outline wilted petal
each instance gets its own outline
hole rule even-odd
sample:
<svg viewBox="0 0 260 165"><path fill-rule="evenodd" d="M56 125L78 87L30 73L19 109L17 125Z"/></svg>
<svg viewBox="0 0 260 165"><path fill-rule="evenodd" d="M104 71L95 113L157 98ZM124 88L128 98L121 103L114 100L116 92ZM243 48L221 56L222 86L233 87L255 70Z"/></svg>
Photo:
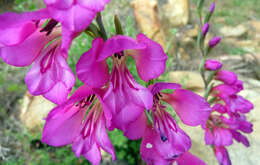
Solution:
<svg viewBox="0 0 260 165"><path fill-rule="evenodd" d="M99 57L100 49L102 49L104 43L103 39L99 38L98 38L94 40L92 44L92 48L87 52L82 55L78 62L76 66L76 71L79 78L82 81L86 84L92 87L96 87L96 88L104 86L109 80L109 70L105 60L98 62L97 59Z"/></svg>
<svg viewBox="0 0 260 165"><path fill-rule="evenodd" d="M171 94L164 94L166 97L162 99L172 106L182 121L184 123L188 125L193 126L199 125L205 123L211 111L210 105L209 105L205 99L198 95L190 91L182 89L177 89Z"/></svg>
<svg viewBox="0 0 260 165"><path fill-rule="evenodd" d="M206 165L206 163L201 160L200 159L189 152L185 152L187 153L184 153L181 157L176 160L176 161L178 164L179 165Z"/></svg>
<svg viewBox="0 0 260 165"><path fill-rule="evenodd" d="M138 44L139 43L143 44L147 47L144 49L140 49L129 53L135 60L138 73L141 79L145 81L149 81L149 80L157 78L165 71L166 65L167 56L160 45L154 41L148 38L143 34L139 34L137 37Z"/></svg>

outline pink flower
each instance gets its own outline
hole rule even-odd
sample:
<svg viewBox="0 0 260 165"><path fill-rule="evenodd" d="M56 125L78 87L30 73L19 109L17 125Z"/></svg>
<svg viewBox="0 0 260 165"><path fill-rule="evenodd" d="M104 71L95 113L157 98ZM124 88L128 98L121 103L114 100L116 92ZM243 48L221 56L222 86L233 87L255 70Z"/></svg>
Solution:
<svg viewBox="0 0 260 165"><path fill-rule="evenodd" d="M229 118L215 114L210 116L205 128L205 141L207 145L222 146L228 146L232 144L233 142L233 137L237 142L242 142L245 146L249 146L249 143L246 137L239 132L240 131L244 132L245 133L250 133L253 131L252 126L253 126L250 122L246 121L246 117L243 115L236 113L231 113Z"/></svg>
<svg viewBox="0 0 260 165"><path fill-rule="evenodd" d="M26 12L21 14L11 13L6 13L1 15L0 31L1 35L0 40L0 56L3 61L11 65L22 67L31 65L34 62L33 66L26 76L25 81L31 94L36 95L41 95L57 104L60 104L65 101L75 82L75 78L66 61L68 51L73 35L69 33L62 35L61 28L57 26L58 22L52 19L43 27L44 22L50 17L46 9L42 9L34 12ZM63 33L67 31L63 29Z"/></svg>
<svg viewBox="0 0 260 165"><path fill-rule="evenodd" d="M176 160L177 161L182 155L188 151L191 146L191 142L189 137L183 130L179 128L177 124L171 115L166 111L165 107L160 101L167 101L174 109L181 119L183 121L187 124L193 126L201 124L205 122L210 112L209 104L203 99L199 96L192 93L187 90L180 89L180 85L172 83L157 83L149 87L149 88L154 96L154 102L153 106L150 111L152 117L153 123L152 125L147 123L147 119L144 113L134 122L130 123L124 133L129 139L137 139L141 137L143 138L140 151L143 160L147 163L153 165L161 164L163 165L167 165ZM173 93L169 94L161 92L160 91L166 89L171 89L175 90ZM189 121L187 114L188 112L194 118ZM196 115L200 115L200 118L196 118ZM192 104L193 108L190 107Z"/></svg>
<svg viewBox="0 0 260 165"><path fill-rule="evenodd" d="M104 91L102 90L96 90L94 91L90 88L86 86L81 86L64 104L60 105L55 108L48 114L44 128L43 133L42 140L43 142L53 146L62 146L72 144L72 149L77 157L83 156L87 159L94 165L98 165L101 160L101 149L102 149L112 155L113 160L115 160L115 155L113 147L110 141L106 131L105 123L105 113L102 108L103 102L102 104L101 96ZM91 108L87 114L87 112L90 107Z"/></svg>
<svg viewBox="0 0 260 165"><path fill-rule="evenodd" d="M92 22L95 17L97 12L99 12L103 10L105 5L111 1L109 0L94 0L96 1L90 0L44 0L48 10L53 18L58 21L66 28L70 31L76 32L80 32L86 29L91 22Z"/></svg>
<svg viewBox="0 0 260 165"><path fill-rule="evenodd" d="M220 116L215 115L211 115L206 125L205 134L205 141L207 145L222 146L228 146L232 144L233 142L233 137L231 131L230 133L229 125L226 124Z"/></svg>
<svg viewBox="0 0 260 165"><path fill-rule="evenodd" d="M215 155L216 156L218 160L221 165L231 165L231 163L228 152L225 147L221 146L219 147L214 147L214 151Z"/></svg>
<svg viewBox="0 0 260 165"><path fill-rule="evenodd" d="M142 159L147 163L153 165L158 165L156 164L164 165L169 164L175 160L180 156L187 151L188 151L191 146L191 141L189 137L184 131L179 128L173 118L165 111L159 111L163 114L160 114L166 118L164 118L159 119L156 115L158 121L153 125L157 127L155 128L151 126L147 126L144 133L141 145L140 151Z"/></svg>
<svg viewBox="0 0 260 165"><path fill-rule="evenodd" d="M113 115L112 121L110 129L117 128L124 130L126 125L134 121L141 115L145 108L150 109L152 105L152 96L150 91L136 82L127 68L127 58L130 56L136 60L137 70L141 78L146 81L156 78L164 72L165 68L165 64L167 57L160 45L149 39L144 34L139 34L136 41L129 37L120 35L112 37L105 42L100 38L95 39L92 44L92 48L81 57L76 67L78 77L86 84L93 87L101 87L105 85L110 81L108 91L103 98L106 105ZM106 60L107 58L112 56L113 64L114 64L110 76Z"/></svg>

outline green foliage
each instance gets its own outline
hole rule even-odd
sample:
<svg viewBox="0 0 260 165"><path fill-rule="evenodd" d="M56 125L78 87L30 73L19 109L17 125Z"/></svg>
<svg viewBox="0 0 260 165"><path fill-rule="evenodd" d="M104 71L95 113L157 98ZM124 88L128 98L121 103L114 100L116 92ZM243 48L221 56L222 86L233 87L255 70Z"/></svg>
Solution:
<svg viewBox="0 0 260 165"><path fill-rule="evenodd" d="M34 1L32 0L15 0L15 4L14 9L17 11L34 10L38 8L37 7Z"/></svg>

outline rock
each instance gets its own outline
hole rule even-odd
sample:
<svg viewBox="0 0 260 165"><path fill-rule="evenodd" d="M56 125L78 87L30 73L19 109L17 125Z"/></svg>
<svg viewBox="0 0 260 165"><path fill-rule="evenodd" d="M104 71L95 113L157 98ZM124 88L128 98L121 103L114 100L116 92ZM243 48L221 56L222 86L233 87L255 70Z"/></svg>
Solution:
<svg viewBox="0 0 260 165"><path fill-rule="evenodd" d="M195 38L198 36L199 30L199 26L197 25L194 26L196 27L187 30L184 35L188 37Z"/></svg>
<svg viewBox="0 0 260 165"><path fill-rule="evenodd" d="M144 33L150 38L161 44L164 49L166 45L166 43L165 38L163 32L161 31L161 27L160 22L158 16L158 6L156 1L154 0L134 0L131 4L132 8L134 9L134 13L137 21L137 23L142 33Z"/></svg>
<svg viewBox="0 0 260 165"><path fill-rule="evenodd" d="M165 2L162 6L162 13L164 18L165 16L165 23L169 24L172 26L183 26L187 24L189 20L189 1L187 0L166 0L166 4Z"/></svg>
<svg viewBox="0 0 260 165"><path fill-rule="evenodd" d="M260 21L252 20L254 21L250 21L250 24L252 28L253 28L255 32L260 33Z"/></svg>
<svg viewBox="0 0 260 165"><path fill-rule="evenodd" d="M222 36L227 37L240 37L247 33L248 29L245 25L239 25L234 27L230 26L225 26L220 29L220 32Z"/></svg>
<svg viewBox="0 0 260 165"><path fill-rule="evenodd" d="M195 72L187 71L173 71L168 73L168 77L170 81L170 82L177 83L181 84L183 88L192 90L199 93L203 92L204 88L204 84L202 79L199 73Z"/></svg>
<svg viewBox="0 0 260 165"><path fill-rule="evenodd" d="M22 102L19 115L20 119L25 126L27 128L33 133L38 133L42 131L42 127L44 123L44 119L50 111L50 110L56 105L51 102L47 100L41 96L33 96L31 95L27 92L24 96Z"/></svg>
<svg viewBox="0 0 260 165"><path fill-rule="evenodd" d="M252 53L259 51L260 49L259 50L259 45L256 41L252 40L241 40L243 41L238 41L235 43L233 44L236 46L244 49L245 50L249 51L250 52L254 52Z"/></svg>

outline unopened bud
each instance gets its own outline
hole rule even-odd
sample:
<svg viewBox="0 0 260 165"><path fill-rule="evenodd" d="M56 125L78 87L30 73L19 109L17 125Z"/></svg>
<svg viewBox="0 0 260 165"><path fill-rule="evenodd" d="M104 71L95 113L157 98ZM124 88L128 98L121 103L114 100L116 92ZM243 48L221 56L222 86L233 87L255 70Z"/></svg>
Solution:
<svg viewBox="0 0 260 165"><path fill-rule="evenodd" d="M214 48L221 40L221 37L217 36L213 38L209 41L209 46L210 48Z"/></svg>
<svg viewBox="0 0 260 165"><path fill-rule="evenodd" d="M211 13L213 13L215 9L215 2L213 2L210 7L210 9L209 9Z"/></svg>
<svg viewBox="0 0 260 165"><path fill-rule="evenodd" d="M215 71L221 69L222 65L222 63L216 60L210 59L206 61L204 66L206 70Z"/></svg>
<svg viewBox="0 0 260 165"><path fill-rule="evenodd" d="M203 25L202 30L202 34L204 38L208 32L210 26L209 23L207 23Z"/></svg>

